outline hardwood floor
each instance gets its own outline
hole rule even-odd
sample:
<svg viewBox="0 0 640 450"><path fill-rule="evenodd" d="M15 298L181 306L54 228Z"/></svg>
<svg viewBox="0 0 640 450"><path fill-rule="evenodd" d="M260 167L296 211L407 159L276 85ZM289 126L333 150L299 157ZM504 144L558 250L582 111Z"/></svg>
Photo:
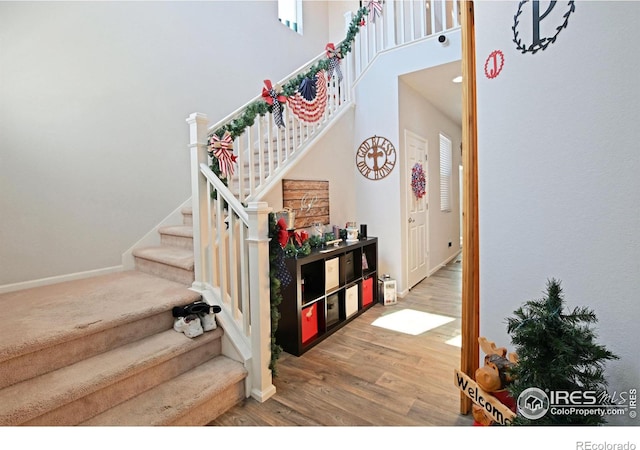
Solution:
<svg viewBox="0 0 640 450"><path fill-rule="evenodd" d="M453 370L460 364L460 348L444 342L460 334L461 294L461 263L454 261L420 283L395 305L385 306L377 304L298 358L284 352L278 362L278 376L273 380L278 393L262 404L250 398L209 424L215 426L451 426L455 425L470 426L473 418L459 414L460 392L453 384ZM409 309L456 318L453 321L418 335L411 335L374 326L372 322L381 316L405 309Z"/></svg>

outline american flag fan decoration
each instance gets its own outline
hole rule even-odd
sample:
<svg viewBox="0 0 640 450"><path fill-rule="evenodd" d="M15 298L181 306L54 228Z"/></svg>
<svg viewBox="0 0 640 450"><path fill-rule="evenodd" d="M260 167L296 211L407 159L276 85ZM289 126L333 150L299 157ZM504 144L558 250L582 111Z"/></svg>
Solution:
<svg viewBox="0 0 640 450"><path fill-rule="evenodd" d="M292 112L300 120L304 122L311 123L317 122L323 115L327 104L327 81L325 71L318 71L312 78L307 77L303 79L294 95L287 97L288 104Z"/></svg>

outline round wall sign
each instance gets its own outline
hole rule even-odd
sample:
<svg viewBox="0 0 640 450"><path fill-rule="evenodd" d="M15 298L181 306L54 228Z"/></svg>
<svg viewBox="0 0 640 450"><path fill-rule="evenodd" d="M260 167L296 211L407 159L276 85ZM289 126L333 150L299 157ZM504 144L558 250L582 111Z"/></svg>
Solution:
<svg viewBox="0 0 640 450"><path fill-rule="evenodd" d="M394 168L396 161L396 151L392 143L385 137L375 136L368 138L362 142L356 153L356 164L358 169L363 176L372 180L378 180L387 176Z"/></svg>

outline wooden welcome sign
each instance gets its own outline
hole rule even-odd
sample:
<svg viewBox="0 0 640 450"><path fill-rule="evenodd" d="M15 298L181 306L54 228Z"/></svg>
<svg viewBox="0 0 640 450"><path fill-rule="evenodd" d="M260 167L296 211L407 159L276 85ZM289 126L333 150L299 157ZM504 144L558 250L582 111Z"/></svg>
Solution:
<svg viewBox="0 0 640 450"><path fill-rule="evenodd" d="M283 207L292 209L295 214L294 228L304 228L309 227L318 222L325 225L330 223L329 206L329 181L305 180L285 180L282 181L283 197Z"/></svg>
<svg viewBox="0 0 640 450"><path fill-rule="evenodd" d="M488 416L496 423L500 425L509 425L515 416L515 413L499 400L497 398L481 389L473 379L458 369L454 369L454 382L457 387L477 405L481 407Z"/></svg>

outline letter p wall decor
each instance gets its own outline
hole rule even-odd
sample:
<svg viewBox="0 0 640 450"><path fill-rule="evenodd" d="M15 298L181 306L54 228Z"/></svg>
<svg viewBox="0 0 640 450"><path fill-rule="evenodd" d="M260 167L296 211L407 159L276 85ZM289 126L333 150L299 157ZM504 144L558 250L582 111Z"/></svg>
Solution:
<svg viewBox="0 0 640 450"><path fill-rule="evenodd" d="M521 52L534 54L541 50L546 50L549 45L554 43L563 29L567 28L570 15L575 11L575 1L554 1L524 0L519 2L518 9L514 17L514 23L512 27L514 37L513 41Z"/></svg>

